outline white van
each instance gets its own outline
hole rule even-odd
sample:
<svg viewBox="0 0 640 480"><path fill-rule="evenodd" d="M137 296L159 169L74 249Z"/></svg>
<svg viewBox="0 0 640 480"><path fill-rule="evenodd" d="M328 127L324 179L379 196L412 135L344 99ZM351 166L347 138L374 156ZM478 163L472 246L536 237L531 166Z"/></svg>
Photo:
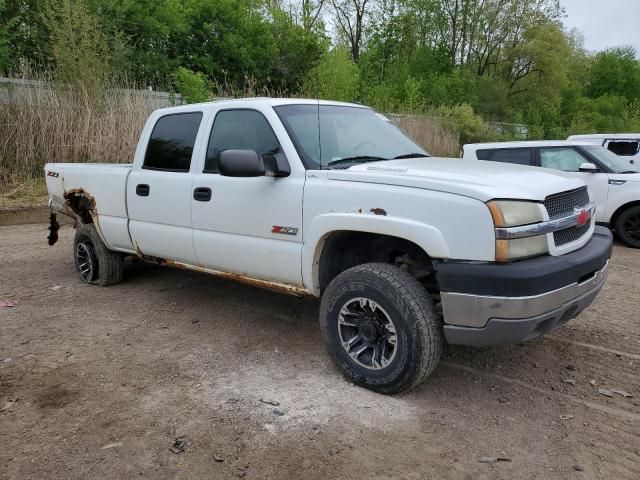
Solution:
<svg viewBox="0 0 640 480"><path fill-rule="evenodd" d="M573 141L582 141L600 145L617 155L629 161L629 163L635 167L640 167L640 133L626 133L622 134L598 134L576 135L569 136L566 140Z"/></svg>

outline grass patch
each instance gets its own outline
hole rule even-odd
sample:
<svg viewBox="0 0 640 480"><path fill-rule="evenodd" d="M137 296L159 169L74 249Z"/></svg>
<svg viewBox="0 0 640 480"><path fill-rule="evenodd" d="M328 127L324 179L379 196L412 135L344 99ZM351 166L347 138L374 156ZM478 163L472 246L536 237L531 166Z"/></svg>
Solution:
<svg viewBox="0 0 640 480"><path fill-rule="evenodd" d="M14 210L32 207L46 206L48 201L48 195L44 178L36 178L23 181L19 183L9 183L0 185L0 210Z"/></svg>

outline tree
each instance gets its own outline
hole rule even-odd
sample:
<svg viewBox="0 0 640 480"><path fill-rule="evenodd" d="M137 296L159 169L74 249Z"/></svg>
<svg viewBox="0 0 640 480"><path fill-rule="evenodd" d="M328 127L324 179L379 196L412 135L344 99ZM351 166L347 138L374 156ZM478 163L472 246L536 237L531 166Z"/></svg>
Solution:
<svg viewBox="0 0 640 480"><path fill-rule="evenodd" d="M334 11L334 15L335 25L339 35L347 41L350 47L352 60L358 62L365 38L365 28L369 11L370 0L330 0Z"/></svg>
<svg viewBox="0 0 640 480"><path fill-rule="evenodd" d="M8 49L8 40L7 36L8 34L8 30L4 24L0 24L0 71L4 70L8 64L8 58L9 54ZM0 18L4 12L6 5L5 0L0 0Z"/></svg>
<svg viewBox="0 0 640 480"><path fill-rule="evenodd" d="M60 0L54 4L50 4L45 12L45 23L51 33L51 51L55 66L56 78L63 83L72 84L79 84L88 91L93 92L100 89L107 77L110 57L106 38L100 26L98 18L91 14L83 0Z"/></svg>
<svg viewBox="0 0 640 480"><path fill-rule="evenodd" d="M357 98L359 83L359 71L358 67L350 57L349 52L342 48L336 48L326 54L312 70L307 75L303 87L303 92L310 97L351 102Z"/></svg>
<svg viewBox="0 0 640 480"><path fill-rule="evenodd" d="M0 10L0 24L5 33L2 37L7 45L7 70L14 70L24 64L37 69L48 69L51 62L51 51L50 32L44 21L44 11L56 0L3 0L5 4L4 10Z"/></svg>
<svg viewBox="0 0 640 480"><path fill-rule="evenodd" d="M592 65L588 88L588 94L593 98L599 97L606 94L622 96L628 99L636 99L640 98L640 63L636 58L636 50L632 47L628 46L606 50L597 54Z"/></svg>

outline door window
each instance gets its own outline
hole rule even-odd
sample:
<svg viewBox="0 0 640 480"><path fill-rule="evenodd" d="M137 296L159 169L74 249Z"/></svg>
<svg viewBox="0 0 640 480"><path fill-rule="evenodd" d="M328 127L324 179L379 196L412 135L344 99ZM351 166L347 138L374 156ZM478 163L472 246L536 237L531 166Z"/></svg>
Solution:
<svg viewBox="0 0 640 480"><path fill-rule="evenodd" d="M572 148L566 148L561 147L557 148L540 148L540 159L541 167L571 172L579 172L580 165L589 161L577 151Z"/></svg>
<svg viewBox="0 0 640 480"><path fill-rule="evenodd" d="M532 149L528 148L511 148L509 149L487 149L479 150L476 152L478 160L483 160L516 164L532 166L531 156Z"/></svg>
<svg viewBox="0 0 640 480"><path fill-rule="evenodd" d="M149 140L142 168L147 169L180 172L189 172L191 159L202 116L201 112L192 112L190 113L171 114L160 118L155 125Z"/></svg>
<svg viewBox="0 0 640 480"><path fill-rule="evenodd" d="M217 173L220 153L225 150L238 149L254 150L265 159L271 159L277 154L282 153L281 147L270 125L266 119L260 112L253 110L223 110L216 115L207 150L204 173Z"/></svg>
<svg viewBox="0 0 640 480"><path fill-rule="evenodd" d="M610 141L607 145L607 149L619 156L634 156L638 154L640 150L640 142L636 141L630 141L626 140L624 141Z"/></svg>

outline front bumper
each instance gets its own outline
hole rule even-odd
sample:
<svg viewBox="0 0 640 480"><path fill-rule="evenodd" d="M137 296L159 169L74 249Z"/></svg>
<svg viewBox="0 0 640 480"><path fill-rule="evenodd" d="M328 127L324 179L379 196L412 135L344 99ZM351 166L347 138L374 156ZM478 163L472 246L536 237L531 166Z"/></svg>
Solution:
<svg viewBox="0 0 640 480"><path fill-rule="evenodd" d="M575 317L591 303L605 284L608 272L608 265L612 247L612 236L610 230L597 226L593 237L584 247L571 253L556 257L547 256L504 265L461 262L441 262L437 264L437 276L441 291L442 308L445 321L444 332L448 343L477 346L503 345L519 343L544 334Z"/></svg>

